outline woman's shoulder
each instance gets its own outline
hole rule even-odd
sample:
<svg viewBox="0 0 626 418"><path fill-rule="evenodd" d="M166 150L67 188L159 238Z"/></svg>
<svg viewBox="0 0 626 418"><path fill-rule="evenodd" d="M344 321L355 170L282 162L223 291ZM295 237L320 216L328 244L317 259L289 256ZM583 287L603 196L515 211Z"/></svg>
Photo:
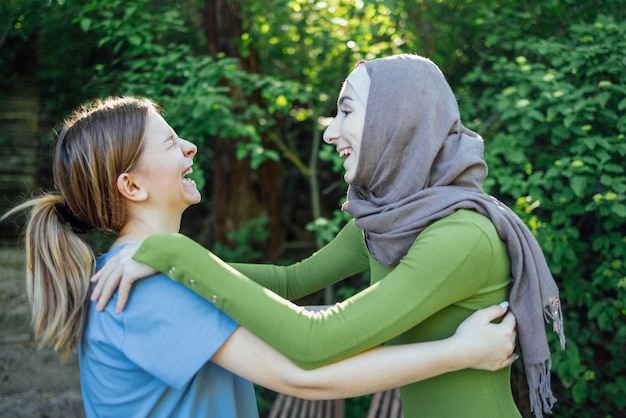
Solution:
<svg viewBox="0 0 626 418"><path fill-rule="evenodd" d="M429 228L431 227L447 229L458 232L460 230L464 230L468 232L482 233L491 238L498 238L497 233L494 225L490 218L474 210L466 209L460 209L449 215L434 222Z"/></svg>
<svg viewBox="0 0 626 418"><path fill-rule="evenodd" d="M421 233L416 242L427 240L431 245L438 243L449 249L453 247L469 249L480 252L488 250L485 254L494 252L499 253L505 251L505 245L499 236L493 222L487 217L474 210L462 209L436 221L430 225Z"/></svg>

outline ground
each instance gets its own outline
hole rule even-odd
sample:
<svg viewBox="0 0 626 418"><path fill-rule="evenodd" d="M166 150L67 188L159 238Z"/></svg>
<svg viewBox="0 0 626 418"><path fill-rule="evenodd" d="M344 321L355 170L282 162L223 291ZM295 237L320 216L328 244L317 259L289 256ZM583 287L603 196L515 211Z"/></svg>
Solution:
<svg viewBox="0 0 626 418"><path fill-rule="evenodd" d="M25 259L24 252L16 247L0 248L0 418L84 418L80 391L76 355L71 356L61 364L58 354L50 350L38 350L35 346L29 327L30 315L25 289Z"/></svg>

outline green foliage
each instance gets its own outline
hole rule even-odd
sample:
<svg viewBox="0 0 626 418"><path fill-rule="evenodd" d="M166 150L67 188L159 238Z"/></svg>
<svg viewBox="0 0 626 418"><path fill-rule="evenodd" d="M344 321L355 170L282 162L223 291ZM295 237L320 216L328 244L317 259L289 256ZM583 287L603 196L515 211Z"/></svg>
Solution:
<svg viewBox="0 0 626 418"><path fill-rule="evenodd" d="M263 254L258 247L265 242L269 234L265 227L268 221L266 217L249 220L242 228L237 231L228 233L227 238L230 246L220 243L216 243L212 250L217 256L227 261L246 262L260 261Z"/></svg>
<svg viewBox="0 0 626 418"><path fill-rule="evenodd" d="M78 0L7 0L0 3L0 96L5 89L18 88L22 85L35 82L41 95L42 113L42 124L60 122L74 107L91 97L84 87L91 75L90 67L94 39L81 33L78 27L71 24L72 16L79 12Z"/></svg>
<svg viewBox="0 0 626 418"><path fill-rule="evenodd" d="M465 123L484 134L490 175L485 189L512 205L536 234L562 291L568 347L566 351L553 353L554 386L559 400L555 417L619 416L625 408L626 284L625 192L626 78L626 18L622 0L590 0L410 0L355 1L243 0L240 11L244 26L240 44L242 55L255 54L258 74L246 73L234 57L208 57L202 27L201 0L164 1L134 0L6 0L0 7L0 87L11 86L22 71L36 61L36 77L42 92L44 117L57 121L80 102L96 96L131 94L150 97L163 106L168 120L180 134L199 145L198 169L194 174L199 185L211 176L213 137L233 138L238 158L248 158L254 170L269 159L288 158L285 169L298 168L286 181L318 172L325 207L301 223L298 217L285 230L298 229L308 220L307 230L315 234L317 244L327 242L350 217L337 209L345 195L342 162L331 147L314 147L324 126L324 118L334 112L336 95L343 80L356 61L402 52L430 56L441 67L459 97ZM229 243L216 245L216 252L228 260L257 261L266 235L264 219L256 219L229 236ZM284 213L308 213L292 207L307 199L299 196L285 200ZM362 408L346 403L346 416L363 416ZM338 288L339 297L350 296L356 287ZM268 148L268 139L279 146L281 153ZM290 191L296 187L276 184Z"/></svg>
<svg viewBox="0 0 626 418"><path fill-rule="evenodd" d="M27 18L30 14L39 13L43 9L36 0L5 0L0 5L0 86L3 90L9 87L17 81L20 68L23 64L21 61L27 57L23 48L24 45L28 44L35 29L33 21Z"/></svg>
<svg viewBox="0 0 626 418"><path fill-rule="evenodd" d="M180 9L157 5L147 0L139 0L128 6L121 0L93 0L86 5L75 21L85 32L98 34L98 46L106 51L109 62L99 64L95 68L97 74L92 83L95 89L102 91L101 95L135 95L148 97L156 101L166 110L168 122L177 130L180 136L188 138L199 147L200 168L191 175L202 190L212 165L210 149L212 137L237 138L237 158L250 157L251 168L256 169L266 160L279 160L277 152L262 146L262 133L275 124L268 113L288 112L293 102L307 96L297 83L249 73L242 70L237 59L229 57L213 58L193 50L191 45L179 39L189 39L191 34ZM251 103L250 97L257 91L266 102L266 108Z"/></svg>
<svg viewBox="0 0 626 418"><path fill-rule="evenodd" d="M242 38L242 51L253 46L259 57L263 72L275 74L304 83L310 91L315 92L314 102L308 104L316 107L326 105L329 100L332 105L341 83L352 66L362 59L375 56L384 51L402 52L401 46L407 42L399 36L398 25L399 13L393 13L384 2L345 2L337 0L316 3L305 0L292 0L286 3L281 0L272 0L264 2L250 1L244 3L244 12L246 31Z"/></svg>
<svg viewBox="0 0 626 418"><path fill-rule="evenodd" d="M351 216L346 212L335 210L332 218L319 217L306 225L306 230L309 231L314 232L320 244L325 244L331 241L345 224L351 219Z"/></svg>
<svg viewBox="0 0 626 418"><path fill-rule="evenodd" d="M600 14L594 22L571 24L562 36L536 37L528 34L525 38L499 44L509 46L490 54L484 67L478 67L463 80L477 91L475 101L462 102L466 115L482 115L488 123L477 117L471 123L483 129L491 181L486 185L492 194L516 203L516 209L536 234L561 289L568 342L567 351L553 353L553 368L562 386L559 396L571 400L572 406L557 405L558 416L612 416L626 407L626 356L624 350L626 346L626 175L623 162L626 155L626 64L623 53L626 46L626 22Z"/></svg>

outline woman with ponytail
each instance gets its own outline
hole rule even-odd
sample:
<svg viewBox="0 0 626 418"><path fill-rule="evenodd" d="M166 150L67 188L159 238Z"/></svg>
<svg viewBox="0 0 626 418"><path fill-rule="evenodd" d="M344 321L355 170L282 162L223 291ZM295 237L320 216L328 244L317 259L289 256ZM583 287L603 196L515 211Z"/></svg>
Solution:
<svg viewBox="0 0 626 418"><path fill-rule="evenodd" d="M184 210L201 199L195 183L189 179L197 147L179 136L160 115L158 106L146 99L128 97L100 100L78 109L61 127L54 148L53 173L56 190L16 207L9 214L26 209L31 210L26 231L27 287L35 336L41 347L51 347L65 356L77 348L83 400L87 417L179 417L248 418L258 416L252 381L274 390L304 398L319 399L354 396L386 389L467 367L495 370L512 364L516 322L509 313L498 326L490 322L507 311L498 305L479 311L460 326L454 336L429 343L371 349L341 361L309 371L301 369L196 293L160 273L136 286L123 314L116 313L113 306L98 314L88 298L90 277L118 252L155 234L177 233ZM94 229L110 232L117 236L110 250L97 258L82 236ZM236 272L215 257L206 274L236 277ZM326 315L302 310L304 316Z"/></svg>
<svg viewBox="0 0 626 418"><path fill-rule="evenodd" d="M145 117L154 104L146 100L121 99L117 101L98 102L82 107L66 120L56 139L52 169L56 190L18 206L6 215L26 209L31 209L25 236L27 255L27 293L32 309L32 327L40 345L60 351L62 358L77 347L81 332L86 322L89 282L85 278L93 274L95 258L90 246L80 237L95 227L110 232L120 232L125 220L125 204L115 185L117 174L128 170L135 165L141 148ZM123 138L125 141L112 141L111 138Z"/></svg>

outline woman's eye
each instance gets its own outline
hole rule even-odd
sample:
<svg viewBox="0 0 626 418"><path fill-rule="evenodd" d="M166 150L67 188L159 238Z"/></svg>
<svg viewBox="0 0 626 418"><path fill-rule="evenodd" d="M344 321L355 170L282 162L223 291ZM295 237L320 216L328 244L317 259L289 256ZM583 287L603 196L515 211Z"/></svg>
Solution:
<svg viewBox="0 0 626 418"><path fill-rule="evenodd" d="M340 113L344 115L344 117L347 117L351 112L348 110L340 110Z"/></svg>

